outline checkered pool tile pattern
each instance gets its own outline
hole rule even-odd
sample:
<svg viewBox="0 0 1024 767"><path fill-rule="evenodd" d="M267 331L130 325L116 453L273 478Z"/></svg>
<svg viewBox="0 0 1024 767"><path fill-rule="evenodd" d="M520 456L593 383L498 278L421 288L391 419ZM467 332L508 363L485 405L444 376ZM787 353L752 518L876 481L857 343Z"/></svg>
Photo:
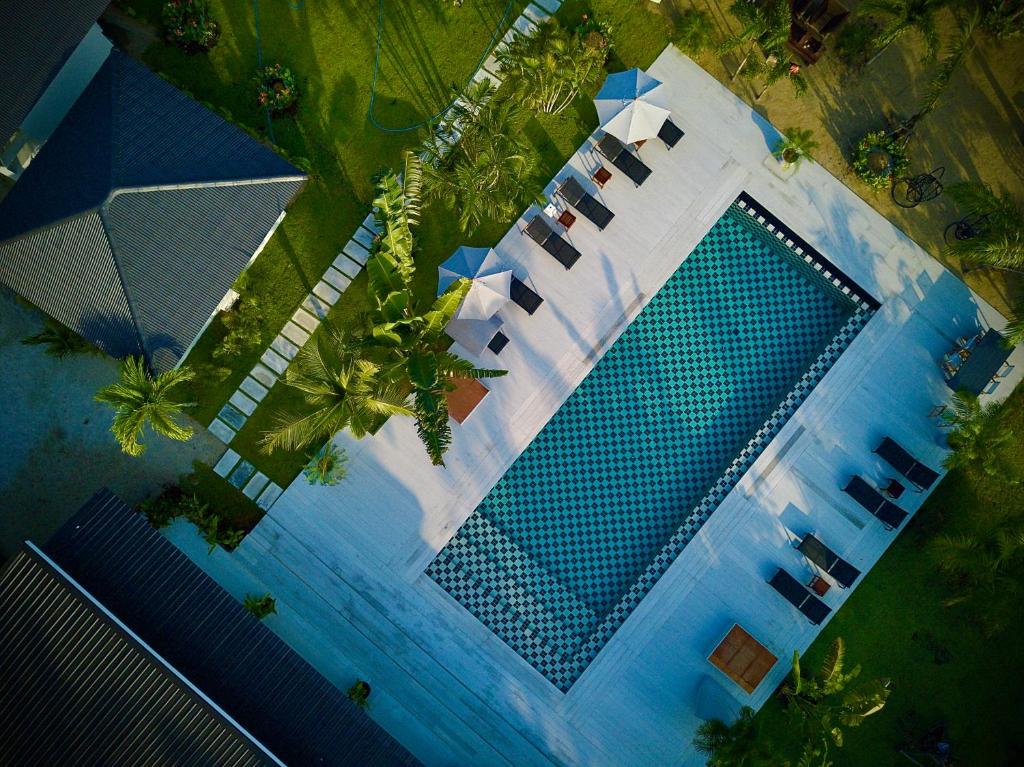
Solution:
<svg viewBox="0 0 1024 767"><path fill-rule="evenodd" d="M745 195L734 203L542 430L427 569L428 575L556 686L566 692L868 320L877 305L819 257L796 244L786 229L762 212Z"/></svg>

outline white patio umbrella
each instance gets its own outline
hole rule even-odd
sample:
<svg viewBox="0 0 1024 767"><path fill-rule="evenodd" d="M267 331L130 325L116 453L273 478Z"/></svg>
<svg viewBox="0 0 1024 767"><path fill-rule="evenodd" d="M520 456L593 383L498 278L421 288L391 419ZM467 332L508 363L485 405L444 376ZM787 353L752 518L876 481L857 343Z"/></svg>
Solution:
<svg viewBox="0 0 1024 767"><path fill-rule="evenodd" d="M510 292L512 272L502 265L495 251L489 248L474 248L464 246L457 248L450 258L439 266L439 279L438 296L454 282L462 278L471 279L473 283L453 317L462 320L488 320L510 301Z"/></svg>
<svg viewBox="0 0 1024 767"><path fill-rule="evenodd" d="M452 319L446 327L446 331L449 336L472 354L480 356L503 323L499 317L492 317L488 319Z"/></svg>
<svg viewBox="0 0 1024 767"><path fill-rule="evenodd" d="M627 144L655 137L670 114L670 110L666 108L662 83L639 69L636 68L609 75L594 100L602 129Z"/></svg>

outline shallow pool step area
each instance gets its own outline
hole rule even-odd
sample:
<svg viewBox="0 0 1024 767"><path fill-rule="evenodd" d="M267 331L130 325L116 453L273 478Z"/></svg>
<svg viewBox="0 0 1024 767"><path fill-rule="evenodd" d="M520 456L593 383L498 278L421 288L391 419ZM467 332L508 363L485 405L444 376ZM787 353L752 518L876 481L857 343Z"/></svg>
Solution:
<svg viewBox="0 0 1024 767"><path fill-rule="evenodd" d="M368 261L371 247L380 229L371 212L357 228L353 235L263 354L260 360L243 381L208 427L209 432L229 446L249 417L284 373L301 348L318 328L324 318Z"/></svg>

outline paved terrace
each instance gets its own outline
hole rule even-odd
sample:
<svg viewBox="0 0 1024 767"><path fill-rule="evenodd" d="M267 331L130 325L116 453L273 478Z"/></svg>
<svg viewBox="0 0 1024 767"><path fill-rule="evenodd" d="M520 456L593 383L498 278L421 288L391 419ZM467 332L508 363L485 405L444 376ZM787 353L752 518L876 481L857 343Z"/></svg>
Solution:
<svg viewBox="0 0 1024 767"><path fill-rule="evenodd" d="M492 391L457 431L446 469L430 467L410 420L394 419L374 437L356 443L343 433L336 441L350 453L349 477L336 487L314 487L297 480L233 555L197 556L229 589L242 594L256 580L277 597L279 613L269 624L329 678L347 686L357 674L374 685L370 713L427 764L518 765L572 764L701 765L689 744L697 724L696 689L706 675L716 679L739 703L760 706L789 671L783 659L750 696L715 670L705 658L735 621L782 659L808 646L819 631L764 583L780 565L803 581L812 573L793 545L799 535L811 530L862 571L869 570L895 536L838 490L856 472L876 483L895 473L870 452L885 434L895 438L920 460L938 469L944 453L942 432L927 416L932 406L950 397L936 362L961 334L1005 321L950 273L819 166L808 164L786 180L767 157L776 131L696 65L670 46L648 71L666 83L675 121L687 134L671 153L655 139L640 154L655 173L638 190L620 173L597 195L617 216L603 233L581 218L568 237L584 256L569 273L521 233L521 220L496 249L546 300L533 317L513 306L502 313L511 342L499 357L509 376L486 382ZM423 574L424 568L741 190L747 192L882 303L882 307L569 692L564 695ZM585 181L598 161L588 142L557 177L575 173ZM1004 398L1024 373L1024 350L1010 359L1015 368L990 395ZM824 600L836 611L850 593L833 587ZM899 503L913 513L926 496L908 491ZM479 363L499 363L489 352Z"/></svg>

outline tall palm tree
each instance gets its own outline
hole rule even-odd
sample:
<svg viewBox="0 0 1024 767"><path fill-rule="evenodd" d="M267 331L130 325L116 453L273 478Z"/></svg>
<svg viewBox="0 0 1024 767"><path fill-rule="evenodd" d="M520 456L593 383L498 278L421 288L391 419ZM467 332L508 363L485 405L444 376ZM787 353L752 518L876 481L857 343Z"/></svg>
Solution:
<svg viewBox="0 0 1024 767"><path fill-rule="evenodd" d="M524 139L519 128L529 116L528 110L511 98L487 95L493 88L486 79L468 89L468 102L451 109L449 124L457 127L460 134L454 142L434 131L423 145L424 190L428 198L439 200L458 214L460 228L465 232L473 231L485 221L497 221L513 217L519 210L530 189L537 162L536 156Z"/></svg>
<svg viewBox="0 0 1024 767"><path fill-rule="evenodd" d="M286 372L284 382L289 386L302 392L309 411L306 415L279 414L277 427L266 432L260 442L267 455L278 449L300 450L325 441L347 427L358 440L378 426L390 415L412 416L413 412L407 405L407 397L400 387L384 376L380 365L363 357L361 345L351 342L341 331L333 330L325 336L318 335L314 343L306 343Z"/></svg>
<svg viewBox="0 0 1024 767"><path fill-rule="evenodd" d="M792 12L788 0L770 0L765 3L754 3L747 0L739 0L730 7L731 13L737 17L743 25L741 30L725 39L719 46L720 53L726 53L739 49L744 50L744 56L731 78L734 82L744 70L753 55L759 48L765 59L771 54L783 51L789 36L792 22Z"/></svg>
<svg viewBox="0 0 1024 767"><path fill-rule="evenodd" d="M992 402L982 405L976 395L965 391L955 393L952 400L952 409L944 413L945 420L952 428L946 439L951 452L944 459L944 465L948 470L981 468L984 473L990 476L998 476L1004 473L1003 448L1013 440L1013 433L1005 422L1000 403Z"/></svg>
<svg viewBox="0 0 1024 767"><path fill-rule="evenodd" d="M501 75L513 84L517 98L526 106L544 113L557 114L567 108L583 89L594 82L602 70L606 55L606 50L587 45L579 33L571 32L554 19L541 24L530 34L518 34L496 55Z"/></svg>
<svg viewBox="0 0 1024 767"><path fill-rule="evenodd" d="M870 64L880 56L888 47L911 31L917 32L925 42L928 61L934 60L939 48L939 40L935 16L938 10L947 4L949 0L863 0L858 9L859 13L876 14L884 18L883 24L875 39L877 51L866 64Z"/></svg>
<svg viewBox="0 0 1024 767"><path fill-rule="evenodd" d="M126 454L134 456L140 455L146 448L140 441L147 423L154 432L178 441L186 441L192 437L193 430L174 421L182 410L195 404L182 402L173 396L173 389L195 377L193 371L184 367L164 372L154 377L150 373L142 357L127 357L121 362L120 381L100 389L95 396L96 401L109 405L115 410L111 430Z"/></svg>
<svg viewBox="0 0 1024 767"><path fill-rule="evenodd" d="M975 236L962 240L958 240L946 246L946 253L969 263L1007 271L1024 272L1024 211L1010 194L994 192L987 184L966 182L951 185L945 189L969 216L986 218L985 226Z"/></svg>
<svg viewBox="0 0 1024 767"><path fill-rule="evenodd" d="M768 764L772 754L769 746L760 737L760 731L755 719L755 713L752 708L744 706L735 722L729 724L717 719L706 720L698 728L692 744L698 752L708 757L706 763L710 767L755 767Z"/></svg>

